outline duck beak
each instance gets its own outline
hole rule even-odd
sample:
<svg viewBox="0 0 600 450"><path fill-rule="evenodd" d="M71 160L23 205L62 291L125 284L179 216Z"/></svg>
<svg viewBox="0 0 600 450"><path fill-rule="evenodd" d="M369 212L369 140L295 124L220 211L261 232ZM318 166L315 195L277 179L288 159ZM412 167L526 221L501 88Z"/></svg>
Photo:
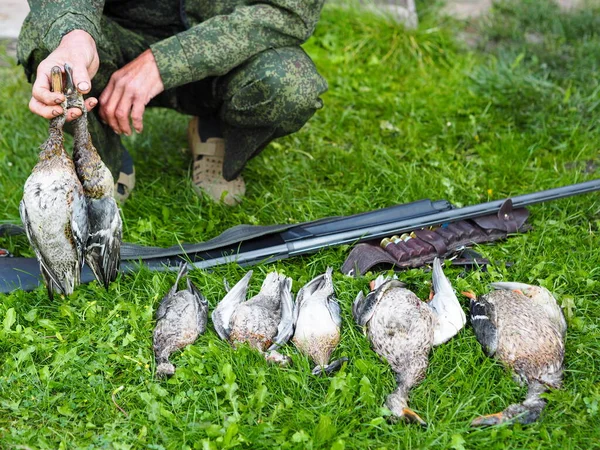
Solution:
<svg viewBox="0 0 600 450"><path fill-rule="evenodd" d="M479 427L492 426L500 424L506 421L506 419L503 414L503 412L499 412L499 413L481 416L475 419L471 423L471 427Z"/></svg>
<svg viewBox="0 0 600 450"><path fill-rule="evenodd" d="M62 72L59 66L54 66L51 70L51 81L52 91L54 92L58 92L62 93L63 91L63 77Z"/></svg>
<svg viewBox="0 0 600 450"><path fill-rule="evenodd" d="M73 78L73 74L72 67L67 63L65 63L64 67L65 75L66 73L65 94L69 95L75 92L75 87Z"/></svg>
<svg viewBox="0 0 600 450"><path fill-rule="evenodd" d="M64 92L67 98L67 108L79 108L84 114L86 111L84 102L83 95L77 91L74 83L72 67L66 62L64 66L65 77L66 79L64 88Z"/></svg>

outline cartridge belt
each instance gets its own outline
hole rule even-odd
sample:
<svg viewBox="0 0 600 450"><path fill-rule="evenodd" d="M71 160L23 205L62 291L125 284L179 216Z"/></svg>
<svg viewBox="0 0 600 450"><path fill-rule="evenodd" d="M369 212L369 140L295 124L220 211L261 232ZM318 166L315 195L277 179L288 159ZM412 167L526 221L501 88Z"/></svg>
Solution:
<svg viewBox="0 0 600 450"><path fill-rule="evenodd" d="M342 272L348 275L363 275L375 266L392 266L398 268L413 268L422 266L432 262L435 257L448 258L470 246L505 239L513 234L527 232L531 227L527 222L530 213L526 208L512 209L510 205L505 205L498 213L472 219L442 224L426 229L421 229L387 238L360 243L353 248L342 266Z"/></svg>

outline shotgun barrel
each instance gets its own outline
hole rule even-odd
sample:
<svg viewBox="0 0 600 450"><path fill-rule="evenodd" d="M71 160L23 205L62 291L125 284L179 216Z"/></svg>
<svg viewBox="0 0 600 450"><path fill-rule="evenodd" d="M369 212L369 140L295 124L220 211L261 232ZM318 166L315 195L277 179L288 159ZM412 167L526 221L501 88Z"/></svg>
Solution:
<svg viewBox="0 0 600 450"><path fill-rule="evenodd" d="M360 242L385 237L431 226L464 220L497 213L507 200L511 200L514 208L519 208L534 204L592 192L600 190L600 179L566 186L460 208L448 208L447 202L429 202L431 205L429 213L402 216L402 212L393 220L377 222L378 211L370 212L369 220L361 226L352 226L352 216L310 227L299 226L280 233L281 243L268 247L242 251L226 255L222 255L194 262L195 267L204 269L227 263L235 262L241 265L249 265L261 262L269 262L293 256L311 253L327 247ZM348 228L338 226L341 222L348 224ZM331 231L335 226L335 232Z"/></svg>

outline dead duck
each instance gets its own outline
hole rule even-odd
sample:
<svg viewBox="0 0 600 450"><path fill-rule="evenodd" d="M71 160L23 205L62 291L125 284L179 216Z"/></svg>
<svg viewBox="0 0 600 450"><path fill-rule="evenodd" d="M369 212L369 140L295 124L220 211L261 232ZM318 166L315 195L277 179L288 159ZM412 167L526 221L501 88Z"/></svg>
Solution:
<svg viewBox="0 0 600 450"><path fill-rule="evenodd" d="M120 250L122 238L122 222L118 207L114 197L114 180L110 171L103 162L93 144L88 129L87 112L82 94L78 92L73 83L72 70L69 66L65 64L65 71L67 75L67 104L69 108L74 107L81 109L82 115L77 119L73 121L73 158L77 175L82 185L87 202L87 211L89 227L89 235L86 242L85 259L99 283L107 289L110 283L116 279L120 264Z"/></svg>
<svg viewBox="0 0 600 450"><path fill-rule="evenodd" d="M546 404L539 396L550 388L560 388L562 380L564 352L564 338L567 326L564 316L553 295L545 288L521 283L509 282L492 283L493 291L478 298L469 292L471 321L477 338L487 355L496 359L513 370L517 380L527 384L528 390L526 400L519 404L512 404L500 413L479 417L473 420L472 426L486 426L515 421L526 425L537 420Z"/></svg>
<svg viewBox="0 0 600 450"><path fill-rule="evenodd" d="M49 297L52 299L55 291L69 296L80 282L80 274L83 263L88 230L87 208L82 186L76 174L74 164L65 151L63 129L66 120L67 100L61 104L63 110L62 114L50 120L48 139L42 144L38 162L25 182L23 196L20 206L20 216L30 243L34 250L40 265L40 269L46 284ZM52 88L54 92L63 92L62 73L60 67L56 66L51 70Z"/></svg>
<svg viewBox="0 0 600 450"><path fill-rule="evenodd" d="M364 327L375 352L387 360L396 376L397 389L387 397L385 405L395 417L425 426L426 422L408 406L408 397L410 389L424 379L428 363L428 356L432 346L441 344L459 332L467 321L450 283L444 274L439 260L436 258L433 265L433 282L434 296L429 304L422 301L398 280L379 276L372 285L372 290L366 297L360 291L353 305L353 315L359 326Z"/></svg>
<svg viewBox="0 0 600 450"><path fill-rule="evenodd" d="M249 271L231 290L226 286L228 292L212 312L212 319L215 329L220 337L235 346L240 343L245 343L264 354L267 361L286 365L290 363L290 358L277 352L277 348L287 342L293 333L293 314L294 304L291 291L292 279L273 271L267 275L258 294L245 302L249 283L253 271Z"/></svg>
<svg viewBox="0 0 600 450"><path fill-rule="evenodd" d="M292 340L298 349L303 353L307 355L317 364L312 371L313 375L329 374L339 369L348 358L342 358L331 363L329 361L331 354L339 342L340 338L341 318L339 305L335 297L332 275L333 268L327 268L325 273L315 278L307 284L298 292L294 309L294 334Z"/></svg>
<svg viewBox="0 0 600 450"><path fill-rule="evenodd" d="M156 373L158 377L174 375L176 367L169 361L169 357L172 353L193 343L206 329L208 313L208 304L205 298L187 277L187 288L183 290L178 290L179 281L187 272L187 265L182 263L174 285L162 300L156 313L156 325L153 336L153 347L157 364Z"/></svg>

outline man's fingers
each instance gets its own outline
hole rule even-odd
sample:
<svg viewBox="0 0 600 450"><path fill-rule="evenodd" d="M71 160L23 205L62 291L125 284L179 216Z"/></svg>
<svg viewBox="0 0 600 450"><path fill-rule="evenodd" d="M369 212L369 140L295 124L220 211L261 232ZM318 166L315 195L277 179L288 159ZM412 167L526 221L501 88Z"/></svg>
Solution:
<svg viewBox="0 0 600 450"><path fill-rule="evenodd" d="M68 108L67 115L67 123L80 117L83 113L80 108L76 107ZM87 111L89 111L94 108L97 104L97 99L93 97L89 97L91 98L86 99L84 103Z"/></svg>
<svg viewBox="0 0 600 450"><path fill-rule="evenodd" d="M98 100L94 97L90 97L85 100L85 104L87 111L91 111L98 103Z"/></svg>
<svg viewBox="0 0 600 450"><path fill-rule="evenodd" d="M131 116L133 126L137 133L141 133L143 129L143 115L145 110L145 106L143 102L138 100L135 101L132 109Z"/></svg>
<svg viewBox="0 0 600 450"><path fill-rule="evenodd" d="M84 94L88 93L91 89L91 81L88 72L87 67L83 64L79 64L72 67L73 71L73 81L76 87L79 92Z"/></svg>
<svg viewBox="0 0 600 450"><path fill-rule="evenodd" d="M60 105L49 106L32 97L29 103L29 108L31 112L47 119L51 119L58 116L64 111Z"/></svg>
<svg viewBox="0 0 600 450"><path fill-rule="evenodd" d="M132 134L131 133L130 120L129 120L132 109L133 103L133 99L132 95L124 91L123 95L114 113L116 119L118 123L118 127L121 132L128 136Z"/></svg>
<svg viewBox="0 0 600 450"><path fill-rule="evenodd" d="M111 103L112 97L112 93L114 89L114 83L110 80L108 84L105 88L101 94L98 100L100 105L99 113L100 117L104 123L108 123L108 108ZM114 103L116 107L116 102L114 102Z"/></svg>
<svg viewBox="0 0 600 450"><path fill-rule="evenodd" d="M100 113L101 117L116 133L120 134L128 130L130 134L129 119L132 103L132 94L128 94L124 88L124 83L115 81L115 74L113 74L108 85L102 93L100 97Z"/></svg>
<svg viewBox="0 0 600 450"><path fill-rule="evenodd" d="M76 107L72 107L74 108L69 108L67 111L67 122L73 121L74 120L78 118L82 115L82 110Z"/></svg>

